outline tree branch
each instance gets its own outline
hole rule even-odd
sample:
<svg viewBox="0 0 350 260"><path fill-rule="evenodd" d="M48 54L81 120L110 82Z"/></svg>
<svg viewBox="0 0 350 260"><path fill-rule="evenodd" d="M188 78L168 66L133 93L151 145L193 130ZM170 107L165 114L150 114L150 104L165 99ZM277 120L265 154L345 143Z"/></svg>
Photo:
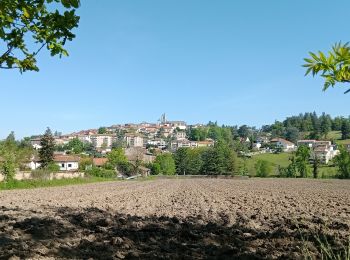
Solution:
<svg viewBox="0 0 350 260"><path fill-rule="evenodd" d="M33 56L36 56L42 49L45 45L47 45L46 41L45 43L43 43L41 47L35 52L34 51Z"/></svg>
<svg viewBox="0 0 350 260"><path fill-rule="evenodd" d="M9 47L8 48L8 49L5 53L1 55L0 60L4 58L9 54L12 52L13 46Z"/></svg>

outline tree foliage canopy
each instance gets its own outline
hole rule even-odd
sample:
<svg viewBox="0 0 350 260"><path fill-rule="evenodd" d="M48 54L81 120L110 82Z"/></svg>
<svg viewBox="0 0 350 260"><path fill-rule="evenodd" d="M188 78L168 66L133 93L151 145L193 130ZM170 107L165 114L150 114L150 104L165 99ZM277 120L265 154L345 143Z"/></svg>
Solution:
<svg viewBox="0 0 350 260"><path fill-rule="evenodd" d="M174 175L175 173L175 163L172 154L168 153L163 153L165 154L161 154L156 157L154 164L159 165L154 167L158 168L159 172L160 173L164 175Z"/></svg>
<svg viewBox="0 0 350 260"><path fill-rule="evenodd" d="M310 52L310 57L304 59L306 64L302 65L307 68L306 75L310 73L314 76L320 74L325 80L323 91L324 90L328 89L331 85L333 88L336 83L350 83L350 47L348 43L342 44L341 42L335 44L332 49L327 55L320 51L317 53ZM350 92L350 89L345 92L346 93Z"/></svg>
<svg viewBox="0 0 350 260"><path fill-rule="evenodd" d="M50 52L51 56L68 56L68 52L64 47L67 41L71 41L76 37L71 31L78 26L79 18L75 13L75 9L80 6L80 0L0 0L0 38L3 43L0 47L0 68L5 69L18 69L22 72L27 71L38 71L36 56L45 46ZM59 9L67 9L63 12L58 10L50 11L60 3Z"/></svg>
<svg viewBox="0 0 350 260"><path fill-rule="evenodd" d="M39 151L39 155L41 163L41 167L43 168L47 168L49 165L53 163L54 159L54 151L55 145L53 136L51 131L48 127L41 139L40 142L41 147Z"/></svg>

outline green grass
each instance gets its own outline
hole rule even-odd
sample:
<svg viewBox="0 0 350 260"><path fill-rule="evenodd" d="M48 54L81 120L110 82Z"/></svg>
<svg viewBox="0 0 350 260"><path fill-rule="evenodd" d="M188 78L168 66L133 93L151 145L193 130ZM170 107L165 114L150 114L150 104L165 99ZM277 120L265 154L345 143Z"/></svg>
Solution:
<svg viewBox="0 0 350 260"><path fill-rule="evenodd" d="M327 138L327 139L332 140L336 140L341 139L341 131L332 131L328 133Z"/></svg>
<svg viewBox="0 0 350 260"><path fill-rule="evenodd" d="M342 140L341 139L341 132L339 131L332 131L328 134L328 138L327 139L331 140L335 140L335 142L339 145L341 145L350 144L350 139Z"/></svg>
<svg viewBox="0 0 350 260"><path fill-rule="evenodd" d="M338 140L335 142L339 145L343 145L350 144L350 139L346 139L344 140Z"/></svg>
<svg viewBox="0 0 350 260"><path fill-rule="evenodd" d="M256 155L251 158L246 160L248 170L249 174L254 176L256 171L255 168L255 164L256 164L258 160L264 160L270 162L275 170L278 166L279 165L283 167L287 167L289 164L289 157L292 155L289 153L285 153L275 154L265 153L267 154L262 154Z"/></svg>
<svg viewBox="0 0 350 260"><path fill-rule="evenodd" d="M286 167L290 164L289 159L291 156L291 154L289 153L285 153L275 154L268 153L264 154L260 154L255 156L253 156L253 158L255 161L260 160L264 160L269 162L276 166L279 165L283 167Z"/></svg>
<svg viewBox="0 0 350 260"><path fill-rule="evenodd" d="M262 154L256 155L246 161L247 163L247 167L250 174L250 175L255 176L256 171L255 169L255 165L258 160L264 160L270 162L273 168L272 175L271 173L270 177L276 177L276 174L278 166L285 167L287 167L290 163L289 158L290 158L292 154L290 153L285 153L275 154L265 153L267 154ZM338 171L336 167L335 167L331 164L327 165L321 165L319 169L318 179L319 178L336 178L337 176ZM309 165L310 167L310 172L309 177L312 177L312 172L311 165Z"/></svg>
<svg viewBox="0 0 350 260"><path fill-rule="evenodd" d="M1 182L0 185L0 190L21 189L30 189L44 187L54 187L59 186L74 185L91 183L100 182L110 181L114 181L117 179L113 178L89 177L86 177L84 178L63 179L45 180L39 180L41 179L33 180L29 180L19 181L15 180L5 183L7 182Z"/></svg>

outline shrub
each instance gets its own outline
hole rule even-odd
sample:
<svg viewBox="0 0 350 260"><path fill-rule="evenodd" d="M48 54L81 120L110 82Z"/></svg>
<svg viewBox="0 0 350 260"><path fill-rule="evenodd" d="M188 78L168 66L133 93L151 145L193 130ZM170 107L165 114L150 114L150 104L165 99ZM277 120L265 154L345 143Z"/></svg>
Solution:
<svg viewBox="0 0 350 260"><path fill-rule="evenodd" d="M261 177L266 177L271 174L272 170L271 164L267 161L263 160L258 160L256 164L255 165L256 172L256 176Z"/></svg>
<svg viewBox="0 0 350 260"><path fill-rule="evenodd" d="M109 170L101 168L93 167L85 172L89 176L99 177L106 178L112 178L116 177L116 174L114 170Z"/></svg>
<svg viewBox="0 0 350 260"><path fill-rule="evenodd" d="M90 158L82 158L79 164L79 170L85 171L88 168L92 165L92 159Z"/></svg>
<svg viewBox="0 0 350 260"><path fill-rule="evenodd" d="M52 172L45 168L38 168L40 169L33 170L31 173L31 177L34 179L46 180L50 178L50 173Z"/></svg>
<svg viewBox="0 0 350 260"><path fill-rule="evenodd" d="M55 163L49 163L47 166L47 171L52 172L56 172L60 171L60 169L59 165L58 165Z"/></svg>
<svg viewBox="0 0 350 260"><path fill-rule="evenodd" d="M161 170L160 165L159 163L153 163L151 167L151 174L153 175L157 175L159 174Z"/></svg>
<svg viewBox="0 0 350 260"><path fill-rule="evenodd" d="M135 167L129 162L122 162L118 164L118 171L119 171L124 174L128 176L134 175L133 174L135 171Z"/></svg>

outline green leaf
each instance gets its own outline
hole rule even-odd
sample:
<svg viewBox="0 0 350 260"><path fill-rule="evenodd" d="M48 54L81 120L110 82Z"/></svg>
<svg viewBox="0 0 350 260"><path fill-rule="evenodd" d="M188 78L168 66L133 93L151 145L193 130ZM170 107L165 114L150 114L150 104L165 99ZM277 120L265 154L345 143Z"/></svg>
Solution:
<svg viewBox="0 0 350 260"><path fill-rule="evenodd" d="M26 18L30 18L30 15L28 11L24 6L22 9L24 17Z"/></svg>
<svg viewBox="0 0 350 260"><path fill-rule="evenodd" d="M312 53L313 52L309 52L309 53L315 61L319 61L319 59L316 54Z"/></svg>

